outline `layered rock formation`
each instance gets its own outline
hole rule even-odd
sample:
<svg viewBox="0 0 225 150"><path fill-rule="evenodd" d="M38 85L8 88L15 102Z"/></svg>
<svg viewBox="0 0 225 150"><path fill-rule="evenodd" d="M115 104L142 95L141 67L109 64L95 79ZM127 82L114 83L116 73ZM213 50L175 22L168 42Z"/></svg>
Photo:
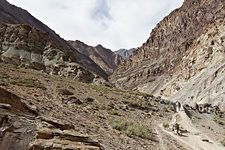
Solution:
<svg viewBox="0 0 225 150"><path fill-rule="evenodd" d="M109 49L104 48L102 45L98 45L95 47L90 46L80 41L76 40L77 41L68 41L69 44L76 49L81 53L92 59L95 63L99 66L109 75L111 75L117 66L118 66L122 59L121 57L113 52Z"/></svg>
<svg viewBox="0 0 225 150"><path fill-rule="evenodd" d="M196 102L207 102L222 105L224 97L222 93L223 81L221 73L222 73L221 66L224 59L225 59L223 49L223 21L225 14L225 3L221 0L201 0L197 1L193 0L185 0L181 8L177 9L161 21L151 33L150 37L130 58L120 65L111 78L116 85L125 88L138 89L141 91L151 93L162 96L169 99L195 103Z"/></svg>
<svg viewBox="0 0 225 150"><path fill-rule="evenodd" d="M10 44L6 44L7 46L2 48L4 48L8 47L9 50L11 45L14 50L17 46L17 42L22 42L23 47L21 48L23 49L18 48L16 53L20 53L24 55L24 51L31 51L35 50L34 54L39 53L39 54L43 53L44 49L41 49L49 45L58 45L56 46L52 46L55 48L60 46L60 51L65 54L62 54L66 57L71 59L91 72L92 72L104 78L105 79L107 79L107 74L95 63L88 57L80 53L75 49L72 47L52 30L47 26L35 18L30 14L26 11L22 9L10 4L5 0L1 0L0 3L0 23L15 24L25 24L30 26L31 27L26 26L26 30L28 30L23 32L24 33L20 33L20 26L15 26L11 29L8 28L9 31L11 35L4 35L5 36L12 36L5 39L4 38L4 42L12 43ZM39 34L43 35L44 39L45 40L39 39L43 37L37 34L29 33L29 31L32 27L37 29ZM38 57L37 55L35 62L39 61L38 62L38 64L43 64L43 62L42 58L37 58ZM18 35L23 36L23 38L27 38L26 40L27 41L18 41L18 39L16 38L20 38L22 37L17 37ZM42 41L42 42L32 41L33 40L37 40ZM18 47L21 47L21 43L18 43L19 45ZM32 45L30 46L25 44L27 44L28 43ZM44 47L42 43L45 42ZM19 27L16 30L15 27ZM34 45L36 44L42 44L40 45ZM17 33L12 33L15 31ZM27 37L31 38L29 40ZM3 35L2 31L1 35ZM32 49L29 47L33 47ZM2 50L5 51L7 50ZM19 51L22 50L21 52ZM16 60L19 61L21 60ZM40 67L39 65L38 68Z"/></svg>
<svg viewBox="0 0 225 150"><path fill-rule="evenodd" d="M78 134L73 131L74 126L61 121L54 118L48 118L40 116L35 106L30 106L24 102L25 100L14 94L0 87L0 145L1 149L8 150L26 150L30 149L30 150L53 149L69 149L73 150L77 149L92 150L101 150L102 146L97 142L93 141L89 136L83 136Z"/></svg>
<svg viewBox="0 0 225 150"><path fill-rule="evenodd" d="M14 64L22 67L31 68L39 70L43 70L48 73L58 75L74 78L84 82L90 82L94 79L94 75L90 72L86 70L81 66L77 63L76 56L73 52L69 53L69 52L65 53L65 50L63 46L55 44L49 37L48 34L28 25L19 25L5 24L1 24L0 27L1 42L0 43L0 57L3 62L8 63Z"/></svg>

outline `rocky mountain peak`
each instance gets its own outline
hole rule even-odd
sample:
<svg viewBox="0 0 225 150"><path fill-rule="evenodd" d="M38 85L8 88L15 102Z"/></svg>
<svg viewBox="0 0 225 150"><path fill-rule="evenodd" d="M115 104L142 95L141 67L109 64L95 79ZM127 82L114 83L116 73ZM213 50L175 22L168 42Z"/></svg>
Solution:
<svg viewBox="0 0 225 150"><path fill-rule="evenodd" d="M130 57L136 49L134 48L130 49L122 49L115 51L116 54L120 56L124 59L126 59Z"/></svg>
<svg viewBox="0 0 225 150"><path fill-rule="evenodd" d="M121 62L122 58L113 52L109 49L106 48L99 44L98 45L94 47L95 46L90 46L80 41L76 40L77 41L68 41L69 44L76 49L81 53L92 59L95 63L99 66L109 75L111 75L119 63Z"/></svg>
<svg viewBox="0 0 225 150"><path fill-rule="evenodd" d="M101 49L104 48L101 44L99 44L95 47L100 49L101 47Z"/></svg>

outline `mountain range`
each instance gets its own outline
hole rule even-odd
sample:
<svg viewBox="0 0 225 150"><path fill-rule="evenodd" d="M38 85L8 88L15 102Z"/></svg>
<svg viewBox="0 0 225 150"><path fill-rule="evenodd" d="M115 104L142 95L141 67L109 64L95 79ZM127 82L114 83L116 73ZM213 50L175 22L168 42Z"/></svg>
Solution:
<svg viewBox="0 0 225 150"><path fill-rule="evenodd" d="M122 60L123 58L119 55L118 55L110 50L105 48L101 45L97 45L96 47L90 46L80 41L76 40L77 41L68 41L68 42L72 47L76 49L81 53L90 58L99 66L108 74L106 75L111 75L116 68Z"/></svg>
<svg viewBox="0 0 225 150"><path fill-rule="evenodd" d="M121 49L114 52L101 45L91 46L77 39L65 40L54 31L23 9L13 5L4 0L0 0L0 129L0 150L106 150L225 150L225 144L225 60L225 0L184 0L183 5L172 12L156 25L146 42L138 48L129 49Z"/></svg>

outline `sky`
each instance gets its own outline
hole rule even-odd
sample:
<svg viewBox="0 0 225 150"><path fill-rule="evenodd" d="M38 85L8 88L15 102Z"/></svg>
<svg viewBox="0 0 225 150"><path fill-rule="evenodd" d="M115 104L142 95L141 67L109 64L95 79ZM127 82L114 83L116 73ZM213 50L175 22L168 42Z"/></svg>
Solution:
<svg viewBox="0 0 225 150"><path fill-rule="evenodd" d="M8 0L10 3L25 9L38 19L55 31L63 38L67 40L79 40L84 42L89 45L95 46L99 44L103 45L104 47L112 49L113 51L124 48L126 49L135 48L141 46L148 38L152 29L166 16L172 11L182 5L183 0Z"/></svg>

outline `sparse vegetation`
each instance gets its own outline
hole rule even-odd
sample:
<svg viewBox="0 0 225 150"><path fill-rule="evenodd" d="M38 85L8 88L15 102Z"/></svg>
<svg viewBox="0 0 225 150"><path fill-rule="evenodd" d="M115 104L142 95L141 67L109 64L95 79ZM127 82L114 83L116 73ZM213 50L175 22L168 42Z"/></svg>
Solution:
<svg viewBox="0 0 225 150"><path fill-rule="evenodd" d="M121 116L119 111L114 109L110 109L112 110L108 110L107 112L112 115L119 116Z"/></svg>
<svg viewBox="0 0 225 150"><path fill-rule="evenodd" d="M169 124L167 123L163 123L163 127L165 128L169 128Z"/></svg>
<svg viewBox="0 0 225 150"><path fill-rule="evenodd" d="M89 104L94 102L94 98L88 97L89 98L85 98L84 102L86 103L90 103Z"/></svg>
<svg viewBox="0 0 225 150"><path fill-rule="evenodd" d="M46 90L46 86L45 88L44 85L38 80L33 79L29 78L28 79L24 78L14 77L10 77L9 75L5 74L1 74L0 77L0 85L5 86L7 86L9 84L17 85L18 86L22 86L35 88L39 88L45 90Z"/></svg>
<svg viewBox="0 0 225 150"><path fill-rule="evenodd" d="M59 94L64 95L68 95L66 96L71 95L75 94L67 89L59 89Z"/></svg>
<svg viewBox="0 0 225 150"><path fill-rule="evenodd" d="M136 136L144 139L154 140L152 131L151 130L148 126L143 125L131 122L126 121L126 120L121 119L117 119L112 121L110 122L112 123L110 123L113 129L115 129L121 131L127 135L127 136L132 137Z"/></svg>
<svg viewBox="0 0 225 150"><path fill-rule="evenodd" d="M225 137L224 140L221 142L224 147L225 145Z"/></svg>
<svg viewBox="0 0 225 150"><path fill-rule="evenodd" d="M223 126L225 125L225 118L219 117L218 116L214 118L214 121L219 124Z"/></svg>
<svg viewBox="0 0 225 150"><path fill-rule="evenodd" d="M128 105L129 107L142 110L150 110L150 109L152 106L150 102L144 100L136 99L125 99L127 100L123 100L123 103Z"/></svg>

